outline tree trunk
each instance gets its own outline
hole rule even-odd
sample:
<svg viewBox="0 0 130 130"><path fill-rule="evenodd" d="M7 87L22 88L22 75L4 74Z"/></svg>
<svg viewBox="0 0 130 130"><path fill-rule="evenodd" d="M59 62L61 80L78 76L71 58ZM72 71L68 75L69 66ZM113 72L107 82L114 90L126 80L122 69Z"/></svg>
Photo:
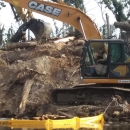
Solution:
<svg viewBox="0 0 130 130"><path fill-rule="evenodd" d="M114 25L116 28L120 28L122 30L126 31L130 31L130 24L127 22L115 22Z"/></svg>
<svg viewBox="0 0 130 130"><path fill-rule="evenodd" d="M111 36L110 35L110 30L109 17L107 13L106 14L107 27L107 37Z"/></svg>
<svg viewBox="0 0 130 130"><path fill-rule="evenodd" d="M17 48L27 48L32 46L36 46L37 44L37 42L22 42L20 43L9 43L6 45L6 49L9 50Z"/></svg>

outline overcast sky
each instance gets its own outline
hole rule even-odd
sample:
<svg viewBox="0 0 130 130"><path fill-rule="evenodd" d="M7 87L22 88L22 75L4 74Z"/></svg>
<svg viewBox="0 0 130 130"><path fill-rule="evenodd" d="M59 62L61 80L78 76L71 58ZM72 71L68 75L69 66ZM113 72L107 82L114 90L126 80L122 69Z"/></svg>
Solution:
<svg viewBox="0 0 130 130"><path fill-rule="evenodd" d="M95 22L98 27L100 27L104 23L102 19L101 11L99 7L95 1L96 0L84 0L85 8L86 6L87 15ZM18 23L15 22L13 14L11 9L9 5L9 4L6 3L6 8L4 8L1 10L0 11L0 22L5 25L5 30L6 30L12 25L16 30L18 27ZM42 15L35 13L34 12L34 17L38 19L42 19L47 22L50 22L53 26L53 22L52 19ZM110 18L110 24L112 24L116 21L114 16L113 15L109 10L105 9L104 12L104 16L107 12ZM60 22L58 22L58 27L60 24Z"/></svg>

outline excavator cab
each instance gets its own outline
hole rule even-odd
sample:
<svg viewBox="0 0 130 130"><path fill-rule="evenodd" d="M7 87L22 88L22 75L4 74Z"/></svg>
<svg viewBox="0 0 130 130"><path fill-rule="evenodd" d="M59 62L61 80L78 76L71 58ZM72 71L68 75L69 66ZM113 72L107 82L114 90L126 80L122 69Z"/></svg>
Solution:
<svg viewBox="0 0 130 130"><path fill-rule="evenodd" d="M130 82L130 56L128 48L128 44L121 40L116 40L109 39L105 40L92 40L86 41L85 45L83 47L81 62L81 74L83 79L85 83L115 83ZM102 45L107 56L106 60L102 61L97 63L96 58L95 60L95 55L101 45Z"/></svg>

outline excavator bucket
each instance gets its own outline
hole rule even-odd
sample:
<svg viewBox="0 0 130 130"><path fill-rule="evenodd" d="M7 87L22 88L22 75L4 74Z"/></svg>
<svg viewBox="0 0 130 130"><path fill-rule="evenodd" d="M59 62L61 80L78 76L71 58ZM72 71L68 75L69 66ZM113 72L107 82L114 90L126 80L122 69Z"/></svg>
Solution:
<svg viewBox="0 0 130 130"><path fill-rule="evenodd" d="M29 29L32 31L35 36L36 40L38 43L44 41L49 38L52 31L52 28L50 24L51 23L47 23L39 19L30 19L30 21L25 23L21 25L15 34L16 35L13 35L10 41L11 43L15 42L19 42L25 35L26 30Z"/></svg>

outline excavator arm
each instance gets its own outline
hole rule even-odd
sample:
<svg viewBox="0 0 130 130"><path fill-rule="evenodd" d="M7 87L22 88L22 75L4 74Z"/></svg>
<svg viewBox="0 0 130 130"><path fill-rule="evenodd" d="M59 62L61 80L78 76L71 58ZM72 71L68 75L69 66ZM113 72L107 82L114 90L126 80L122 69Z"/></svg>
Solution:
<svg viewBox="0 0 130 130"><path fill-rule="evenodd" d="M29 19L35 18L34 17L31 11L29 11L25 12L25 9L15 5L10 4L12 10L15 16L15 19L18 21L19 16L23 22L28 22L28 18Z"/></svg>
<svg viewBox="0 0 130 130"><path fill-rule="evenodd" d="M102 38L97 28L97 27L93 21L87 15L83 13L80 9L69 6L65 4L60 0L52 0L56 2L49 2L42 0L25 0L27 1L19 0L4 0L4 1L19 7L27 9L33 12L37 12L38 13L49 17L66 23L71 25L77 29L78 31L82 33L84 31L85 35L87 39L87 40L92 39L102 39ZM81 28L81 24L78 23L80 22L81 20L82 26ZM79 22L78 18L80 18L80 20ZM57 2L59 3L54 3ZM83 28L84 30L82 30Z"/></svg>
<svg viewBox="0 0 130 130"><path fill-rule="evenodd" d="M23 8L13 4L10 4L12 10L14 14L16 21L19 21L19 17L23 22L23 23L19 28L15 34L14 34L10 40L11 44L13 42L19 42L21 40L25 41L26 39L26 33L25 33L27 29L30 29L33 33L34 34L36 39L39 42L37 43L45 41L48 37L49 38L52 31L52 27L51 27L50 23L47 23L42 20L38 19L35 19L32 13L32 11L28 10L26 12L25 8Z"/></svg>
<svg viewBox="0 0 130 130"><path fill-rule="evenodd" d="M31 19L27 22L26 22L20 26L16 33L15 33L10 40L11 43L15 42L19 42L25 35L26 30L29 29L33 32L38 43L44 42L50 35L50 34L52 31L52 29L50 23L47 23L42 20L38 19Z"/></svg>

